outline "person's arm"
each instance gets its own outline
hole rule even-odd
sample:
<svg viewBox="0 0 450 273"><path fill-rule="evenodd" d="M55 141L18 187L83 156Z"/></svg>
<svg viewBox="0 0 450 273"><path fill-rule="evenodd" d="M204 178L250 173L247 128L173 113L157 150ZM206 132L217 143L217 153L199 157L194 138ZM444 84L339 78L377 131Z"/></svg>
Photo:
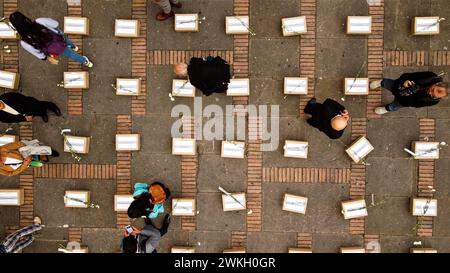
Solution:
<svg viewBox="0 0 450 273"><path fill-rule="evenodd" d="M39 50L35 48L29 44L23 41L19 42L21 43L22 48L30 53L36 57L44 61L47 60L47 56L42 52Z"/></svg>
<svg viewBox="0 0 450 273"><path fill-rule="evenodd" d="M37 23L42 25L46 27L55 31L58 30L59 23L55 20L51 18L39 18L35 20Z"/></svg>
<svg viewBox="0 0 450 273"><path fill-rule="evenodd" d="M323 104L324 107L328 109L329 109L337 114L339 114L345 110L346 108L342 105L335 101L331 99L327 99Z"/></svg>
<svg viewBox="0 0 450 273"><path fill-rule="evenodd" d="M26 116L22 115L14 115L7 113L0 113L0 122L7 123L17 123L26 121Z"/></svg>
<svg viewBox="0 0 450 273"><path fill-rule="evenodd" d="M435 105L439 103L439 100L436 100L428 98L421 98L417 100L416 100L413 106L413 107L417 108L431 106Z"/></svg>
<svg viewBox="0 0 450 273"><path fill-rule="evenodd" d="M411 81L415 83L421 85L425 83L423 82L427 82L431 80L432 78L437 77L437 73L436 75L435 73L430 71L425 71L427 72L422 72L406 73L402 74L399 79L399 83L402 87L406 81Z"/></svg>

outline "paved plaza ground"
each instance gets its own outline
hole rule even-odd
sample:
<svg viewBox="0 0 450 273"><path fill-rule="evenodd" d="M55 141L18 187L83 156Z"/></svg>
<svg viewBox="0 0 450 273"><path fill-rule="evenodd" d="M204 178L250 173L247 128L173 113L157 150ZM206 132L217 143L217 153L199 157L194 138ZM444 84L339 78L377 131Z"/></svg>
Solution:
<svg viewBox="0 0 450 273"><path fill-rule="evenodd" d="M58 247L77 240L92 252L118 252L123 228L129 221L125 214L114 210L114 194L130 194L134 183L160 181L169 185L174 197L196 198L198 214L194 217L173 217L170 229L158 248L158 252L170 252L171 246L193 246L196 252L217 253L233 247L244 247L248 253L285 252L294 247L311 248L313 252L339 252L341 247L363 247L370 251L373 241L380 244L382 252L409 252L415 241L441 252L450 252L450 148L443 149L438 160L415 160L402 150L414 141L427 139L450 143L450 102L448 98L432 108L405 109L379 117L373 114L374 107L390 102L392 96L385 91L374 90L367 96L346 96L343 102L343 81L345 77L396 78L404 72L423 71L446 72L445 81L450 78L450 17L441 23L441 34L433 36L411 36L411 20L416 16L449 16L450 2L446 0L380 0L382 6L369 6L366 0L184 0L180 13L199 13L206 17L197 33L175 33L173 18L160 23L154 19L159 9L151 0L83 0L71 7L65 0L0 0L0 14L7 16L17 9L32 18L51 17L62 23L64 16L83 16L89 18L90 32L88 36L73 36L74 40L95 65L91 70L63 60L58 67L39 60L18 47L16 41L2 41L0 69L20 72L20 89L16 92L57 103L63 112L61 117L52 116L47 124L37 117L32 122L12 125L15 134L24 139L36 138L59 151L62 155L40 169L35 169L14 177L0 177L0 188L25 188L25 204L20 207L0 207L0 239L14 230L31 223L33 215L40 215L46 227L25 252L57 252ZM171 117L172 106L184 103L193 109L194 98L177 98L173 103L168 96L173 80L172 64L197 56L220 55L231 64L233 77L250 79L250 97L234 97L218 94L203 98L203 105L234 105L236 111L224 115L241 115L240 105L280 105L280 144L275 151L261 151L262 140L248 140L246 159L221 158L220 141L197 140L197 156L172 156L171 127L178 118ZM307 125L303 109L311 97L321 100L332 98L344 104L353 117L341 140L330 140L322 133ZM63 153L63 140L59 130L69 127L76 135L91 136L90 152L78 163L67 153ZM100 209L64 209L64 190L89 190L93 201L100 205ZM232 192L246 192L250 216L244 211L224 212L218 185ZM376 149L366 158L366 165L355 164L344 151L360 135L365 135ZM410 213L410 199L418 196L438 199L438 216L419 219ZM90 88L83 90L66 90L57 86L66 71L82 70L90 72ZM117 96L111 86L118 77L142 78L143 93L137 97ZM353 15L372 15L373 30L371 35L347 35L345 31L346 17ZM225 30L225 15L249 15L251 27L256 35L226 35ZM341 201L365 198L368 205L368 217L346 221L341 213ZM281 17L307 16L308 33L300 36L282 37ZM140 38L119 38L114 36L114 21L119 18L141 20ZM115 152L115 136L119 133L135 133L141 136L141 150L136 152ZM284 77L309 77L308 95L298 96L282 94ZM309 141L309 159L287 158L283 156L284 140ZM282 211L284 193L309 197L306 215ZM191 127L193 120L183 120L184 130L179 136L192 137ZM246 132L251 134L260 124L250 119ZM11 125L0 124L0 132ZM430 194L429 186L437 190ZM165 208L170 211L170 201Z"/></svg>

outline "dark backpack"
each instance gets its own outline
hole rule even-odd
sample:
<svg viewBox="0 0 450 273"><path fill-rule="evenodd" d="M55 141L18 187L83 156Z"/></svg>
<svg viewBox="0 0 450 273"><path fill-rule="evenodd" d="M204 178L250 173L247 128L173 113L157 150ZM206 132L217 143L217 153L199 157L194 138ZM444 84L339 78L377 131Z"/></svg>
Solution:
<svg viewBox="0 0 450 273"><path fill-rule="evenodd" d="M59 56L63 53L67 46L67 44L63 36L49 30L48 33L51 37L52 38L50 43L46 47L42 49L42 52L48 56L51 55Z"/></svg>

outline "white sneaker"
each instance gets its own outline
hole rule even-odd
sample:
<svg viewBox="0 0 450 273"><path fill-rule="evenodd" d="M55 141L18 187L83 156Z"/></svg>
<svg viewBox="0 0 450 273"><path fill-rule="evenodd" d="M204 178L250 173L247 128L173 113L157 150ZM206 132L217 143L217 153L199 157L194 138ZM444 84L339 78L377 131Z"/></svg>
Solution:
<svg viewBox="0 0 450 273"><path fill-rule="evenodd" d="M379 80L376 80L378 81L372 81L370 84L370 88L371 90L376 89L380 87L381 87L381 82L383 81Z"/></svg>
<svg viewBox="0 0 450 273"><path fill-rule="evenodd" d="M86 61L84 64L86 66L90 68L94 67L93 66L93 64L85 55Z"/></svg>
<svg viewBox="0 0 450 273"><path fill-rule="evenodd" d="M387 111L385 107L378 107L375 109L375 113L379 115L382 115L389 112L390 111Z"/></svg>
<svg viewBox="0 0 450 273"><path fill-rule="evenodd" d="M41 217L36 217L38 216L34 217L33 222L35 225L41 225L42 223L41 219L39 218Z"/></svg>

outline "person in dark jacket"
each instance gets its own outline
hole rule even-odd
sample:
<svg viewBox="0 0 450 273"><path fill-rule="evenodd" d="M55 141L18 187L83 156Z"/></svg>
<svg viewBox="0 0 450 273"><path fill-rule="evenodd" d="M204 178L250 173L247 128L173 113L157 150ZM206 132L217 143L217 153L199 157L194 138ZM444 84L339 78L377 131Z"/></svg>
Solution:
<svg viewBox="0 0 450 273"><path fill-rule="evenodd" d="M447 83L443 83L443 79L433 72L428 71L426 72L404 73L397 80L385 79L378 81L373 81L370 85L371 89L379 88L380 86L391 91L395 98L393 102L382 107L376 107L375 112L380 115L390 112L396 111L403 107L413 107L417 108L431 106L438 104L442 97L446 97L448 94L449 85Z"/></svg>
<svg viewBox="0 0 450 273"><path fill-rule="evenodd" d="M227 91L231 76L230 71L230 65L219 56L215 57L210 56L205 59L192 57L189 65L184 63L176 64L174 71L179 77L189 77L189 82L198 89L201 90L204 95L208 96L214 93L223 93Z"/></svg>
<svg viewBox="0 0 450 273"><path fill-rule="evenodd" d="M331 139L337 139L342 136L344 131L348 124L348 121L350 118L349 114L345 107L340 104L332 99L328 99L322 104L317 102L315 98L310 100L305 108L304 112L313 116L307 120L308 124L318 129L327 135Z"/></svg>
<svg viewBox="0 0 450 273"><path fill-rule="evenodd" d="M163 184L159 182L154 182L149 186L144 183L139 183L135 184L135 192L133 195L135 199L130 205L127 212L130 218L146 217L146 223L152 219L157 217L159 213L163 213L164 211L163 203L170 198L171 194L170 190Z"/></svg>
<svg viewBox="0 0 450 273"><path fill-rule="evenodd" d="M55 103L47 101L40 101L32 97L25 96L19 93L15 92L11 92L0 95L0 121L6 123L17 123L25 121L31 121L34 116L41 116L44 122L48 122L48 118L47 111L53 111L57 116L61 116L61 111Z"/></svg>

